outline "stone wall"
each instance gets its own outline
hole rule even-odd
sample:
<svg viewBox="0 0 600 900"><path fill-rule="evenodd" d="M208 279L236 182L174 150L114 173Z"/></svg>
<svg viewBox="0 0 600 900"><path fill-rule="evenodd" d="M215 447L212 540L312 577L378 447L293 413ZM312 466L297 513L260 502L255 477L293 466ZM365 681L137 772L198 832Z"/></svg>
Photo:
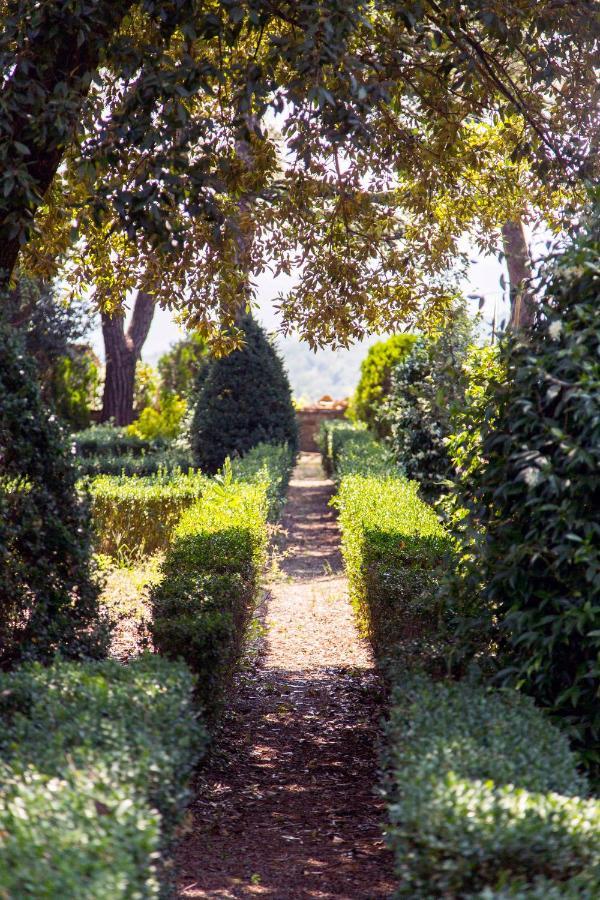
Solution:
<svg viewBox="0 0 600 900"><path fill-rule="evenodd" d="M299 426L299 432L300 450L304 452L315 452L319 449L316 443L315 438L323 421L334 419L339 419L344 418L345 408L331 408L316 406L310 406L297 411L297 415Z"/></svg>

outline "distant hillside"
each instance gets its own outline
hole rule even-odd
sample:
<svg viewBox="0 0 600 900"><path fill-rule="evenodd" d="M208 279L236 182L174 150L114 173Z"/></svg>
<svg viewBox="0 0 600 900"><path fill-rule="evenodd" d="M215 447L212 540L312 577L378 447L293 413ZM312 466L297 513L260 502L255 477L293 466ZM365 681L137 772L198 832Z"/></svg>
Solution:
<svg viewBox="0 0 600 900"><path fill-rule="evenodd" d="M342 399L352 394L360 377L360 365L371 345L382 338L375 336L347 350L335 350L325 349L313 353L307 344L295 338L285 338L277 337L276 344L285 362L295 398L314 401L327 394L336 399Z"/></svg>

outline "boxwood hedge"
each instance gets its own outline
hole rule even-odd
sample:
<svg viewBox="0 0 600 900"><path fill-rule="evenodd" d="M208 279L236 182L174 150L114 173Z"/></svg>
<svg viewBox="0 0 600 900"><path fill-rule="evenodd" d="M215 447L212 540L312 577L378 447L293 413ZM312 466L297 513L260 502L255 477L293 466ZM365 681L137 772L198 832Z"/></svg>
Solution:
<svg viewBox="0 0 600 900"><path fill-rule="evenodd" d="M146 655L125 666L113 660L81 664L57 661L47 668L32 664L0 677L0 896L50 898L158 898L164 861L187 798L187 783L193 766L203 752L206 737L193 706L193 679L186 666Z"/></svg>
<svg viewBox="0 0 600 900"><path fill-rule="evenodd" d="M576 760L565 738L526 697L514 691L496 692L466 682L437 684L421 676L408 677L394 688L387 734L385 794L389 813L388 842L394 852L398 885L396 896L416 898L451 897L595 897L600 890L600 802L584 798L589 787L576 770Z"/></svg>
<svg viewBox="0 0 600 900"><path fill-rule="evenodd" d="M209 483L203 493L202 499L185 513L174 532L163 567L163 577L152 593L152 633L157 650L171 658L183 658L198 676L198 698L212 716L218 708L224 687L241 653L244 637L257 594L266 554L267 536L268 495L266 483L249 484L235 481L229 476L222 481Z"/></svg>
<svg viewBox="0 0 600 900"><path fill-rule="evenodd" d="M172 531L184 511L200 498L209 479L199 473L184 474L180 471L173 473L163 472L147 477L101 475L87 482L91 500L91 510L96 538L96 550L107 555L150 553L166 548Z"/></svg>
<svg viewBox="0 0 600 900"><path fill-rule="evenodd" d="M334 501L338 508L342 535L342 547L349 583L350 596L361 630L371 641L376 656L380 661L394 653L400 642L430 632L435 617L433 599L439 568L448 550L448 540L433 510L419 497L417 484L400 478L349 475L342 478L338 494Z"/></svg>
<svg viewBox="0 0 600 900"><path fill-rule="evenodd" d="M323 466L327 474L332 476L338 481L346 474L399 475L400 471L393 458L384 445L377 441L364 425L356 424L340 419L322 423L317 439L321 451Z"/></svg>

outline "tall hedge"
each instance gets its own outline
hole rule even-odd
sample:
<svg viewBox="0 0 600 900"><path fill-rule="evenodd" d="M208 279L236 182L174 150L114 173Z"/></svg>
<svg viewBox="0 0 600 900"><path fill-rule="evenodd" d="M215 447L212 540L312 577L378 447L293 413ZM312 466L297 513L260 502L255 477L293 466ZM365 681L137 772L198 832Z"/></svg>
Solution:
<svg viewBox="0 0 600 900"><path fill-rule="evenodd" d="M49 660L56 651L68 658L103 656L106 642L106 631L99 615L98 592L90 573L90 532L87 512L76 492L76 475L70 446L61 427L42 402L33 364L24 352L21 340L9 325L0 321L0 669L26 659Z"/></svg>
<svg viewBox="0 0 600 900"><path fill-rule="evenodd" d="M353 409L357 419L365 423L380 438L389 435L389 428L386 419L381 417L382 407L390 392L393 369L409 355L416 339L414 335L400 334L394 335L384 341L379 341L371 347L361 365L361 375L353 399Z"/></svg>
<svg viewBox="0 0 600 900"><path fill-rule="evenodd" d="M200 377L191 432L191 439L195 462L205 473L214 474L221 468L228 456L243 455L258 443L287 444L295 451L298 443L297 423L288 379L282 362L264 331L249 315L240 322L244 337L244 345L225 357L213 358L203 370Z"/></svg>
<svg viewBox="0 0 600 900"><path fill-rule="evenodd" d="M462 502L472 532L486 536L475 543L479 550L475 562L482 592L467 591L459 612L463 640L471 638L475 653L481 646L481 634L488 634L488 646L496 649L502 680L520 686L575 733L578 747L592 764L600 765L600 517L600 232L594 232L571 248L546 278L546 301L529 336L507 341L502 354L506 375L490 392L495 416L483 423L482 443L473 450L481 459L462 483Z"/></svg>

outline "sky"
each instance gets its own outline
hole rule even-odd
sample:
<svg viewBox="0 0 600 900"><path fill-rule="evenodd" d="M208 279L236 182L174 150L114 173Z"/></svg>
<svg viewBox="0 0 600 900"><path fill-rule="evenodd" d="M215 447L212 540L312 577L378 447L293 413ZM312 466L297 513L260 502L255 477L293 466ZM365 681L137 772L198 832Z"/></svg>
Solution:
<svg viewBox="0 0 600 900"><path fill-rule="evenodd" d="M278 338L279 349L287 365L293 392L296 397L314 401L326 394L338 399L349 395L358 381L360 364L369 347L380 336L374 335L360 344L356 344L349 350L321 350L314 354L307 348L304 354L298 340ZM464 293L484 296L484 305L481 312L485 323L491 324L496 304L496 318L499 323L507 312L507 303L499 282L505 266L494 256L483 256L473 252L468 276L462 286ZM169 311L158 308L142 353L143 360L155 365L160 355L182 336L183 332ZM290 276L275 277L266 271L257 280L257 303L256 318L271 332L277 332L280 324L272 304L278 294L290 284ZM94 350L103 358L102 337L99 326L92 335ZM473 311L477 311L478 301L472 300Z"/></svg>

